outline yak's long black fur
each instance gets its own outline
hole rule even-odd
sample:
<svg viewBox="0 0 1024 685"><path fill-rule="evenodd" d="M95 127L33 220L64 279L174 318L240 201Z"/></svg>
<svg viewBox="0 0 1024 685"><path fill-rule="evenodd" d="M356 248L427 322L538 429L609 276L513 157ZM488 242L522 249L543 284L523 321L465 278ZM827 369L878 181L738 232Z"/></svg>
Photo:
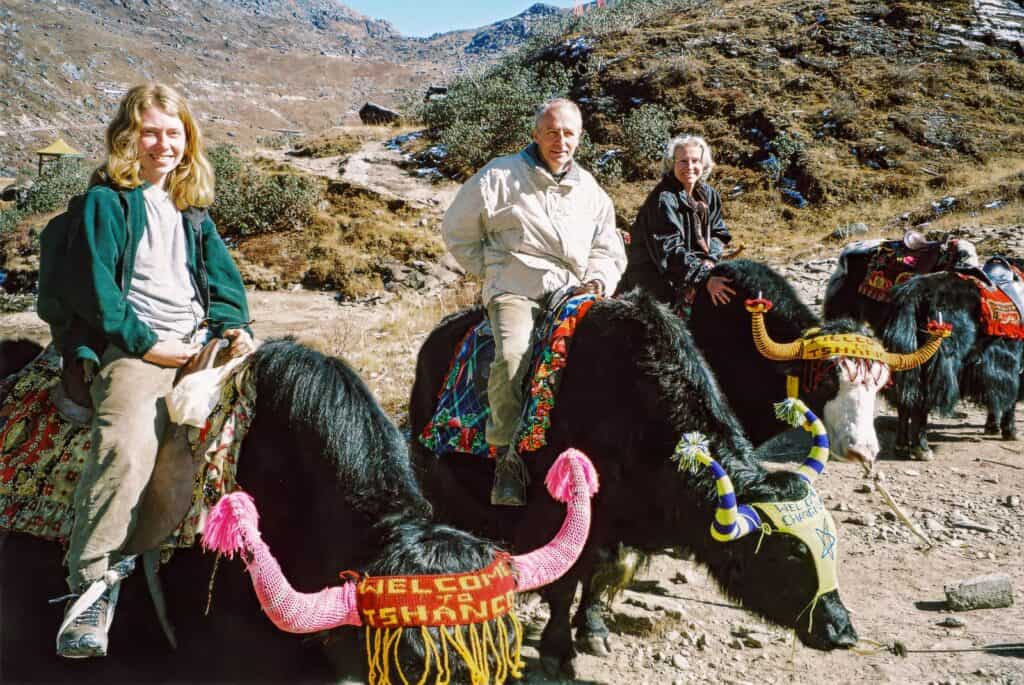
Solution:
<svg viewBox="0 0 1024 685"><path fill-rule="evenodd" d="M788 281L771 267L748 260L732 260L716 265L712 275L731 279L730 285L736 292L728 304L715 306L704 288L699 291L688 324L697 347L701 350L744 430L756 445L788 429L788 425L775 418L772 405L786 397L786 374L802 377L809 363L800 361L778 362L763 357L754 346L751 331L751 315L745 310L744 300L760 296L772 302L772 308L765 316L765 324L770 335L775 341L790 342L812 329L818 329L814 335L845 333L865 334L863 327L848 319L841 319L823 324L800 299ZM800 396L818 416L823 416L824 404L836 394L838 387L838 374L833 371L822 376L815 388L801 387Z"/></svg>
<svg viewBox="0 0 1024 685"><path fill-rule="evenodd" d="M25 366L41 352L42 348L35 342L25 339L0 341L0 379L4 378Z"/></svg>
<svg viewBox="0 0 1024 685"><path fill-rule="evenodd" d="M951 273L940 273L913 278L892 290L892 311L886 323L883 339L887 347L900 352L913 350L927 338L926 325L941 313L945 322L952 324L953 330L933 358L919 368L898 375L890 392L890 401L897 406L901 416L900 447L928 446L924 434L928 413L932 411L951 413L960 399L966 399L987 407L990 415L985 429L990 432L1001 432L1005 438L1015 437L1014 406L1021 394L1021 374L1024 363L1024 340L988 336L980 327L980 296L976 285ZM915 422L912 427L903 425L912 418Z"/></svg>
<svg viewBox="0 0 1024 685"><path fill-rule="evenodd" d="M492 537L511 541L521 550L556 532L563 511L543 491L543 475L559 453L570 446L581 450L592 459L603 483L595 500L591 535L581 561L565 577L545 593L553 610L540 645L544 658L564 665L572 656L568 605L579 580L588 578L600 549L620 542L651 549L677 544L692 549L728 593L772 620L791 623L810 599L813 570L811 560L782 536L767 537L755 556L755 538L728 544L714 542L708 533L716 501L711 476L702 468L695 474L680 471L670 459L682 433L697 431L707 436L711 453L731 475L739 501L796 500L805 493L805 485L791 473L767 473L754 459L752 449L683 323L644 292L635 291L617 299L598 300L578 323L551 418L546 447L525 457L532 478L526 512L486 505L493 468L487 461L454 454L438 459L415 441L412 458L423 471L426 491L441 519ZM412 434L417 436L433 414L437 395L453 353L468 328L483 317L479 308L446 318L430 335L420 351L410 408ZM802 636L818 646L836 646L853 633L838 598L822 603L822 609L835 612L815 619L817 625L836 619L832 629L839 642L817 641L803 629ZM577 617L578 637L606 630L593 616ZM584 605L593 606L585 585Z"/></svg>
<svg viewBox="0 0 1024 685"><path fill-rule="evenodd" d="M291 584L302 593L340 584L339 572L347 569L374 574L459 573L488 566L497 548L493 543L434 521L414 475L405 442L356 373L346 364L288 340L266 342L255 354L252 365L257 391L255 414L238 463L238 484L253 496L259 510L261 533ZM65 593L59 546L22 535L11 535L0 549L3 590L0 595L0 674L13 682L133 683L138 682L338 682L338 677L366 677L362 632L343 626L316 640L281 632L266 619L241 561L223 562L215 572L214 556L195 549L179 550L160 572L180 647L171 651L156 625L140 572L126 579L111 636L111 654L104 659L72 662L56 658L52 644L63 608L46 609L46 599ZM414 681L425 663L418 631L405 631L400 657ZM209 615L204 613L212 573L216 573Z"/></svg>

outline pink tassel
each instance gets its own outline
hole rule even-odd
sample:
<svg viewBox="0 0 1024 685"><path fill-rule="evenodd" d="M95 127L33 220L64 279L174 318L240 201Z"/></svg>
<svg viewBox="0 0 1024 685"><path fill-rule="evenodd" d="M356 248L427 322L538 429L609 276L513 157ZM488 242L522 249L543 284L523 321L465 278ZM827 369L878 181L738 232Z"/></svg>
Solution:
<svg viewBox="0 0 1024 685"><path fill-rule="evenodd" d="M245 538L259 537L258 530L259 515L252 497L245 492L238 491L223 496L209 513L204 528L202 545L206 550L218 552L232 559L235 553L241 551L245 546Z"/></svg>
<svg viewBox="0 0 1024 685"><path fill-rule="evenodd" d="M572 461L576 461L582 470L589 497L593 497L599 489L599 480L597 472L588 457L580 451L570 447L562 453L551 466L545 479L545 484L549 492L554 499L564 503L568 503L572 495L573 481L572 472Z"/></svg>

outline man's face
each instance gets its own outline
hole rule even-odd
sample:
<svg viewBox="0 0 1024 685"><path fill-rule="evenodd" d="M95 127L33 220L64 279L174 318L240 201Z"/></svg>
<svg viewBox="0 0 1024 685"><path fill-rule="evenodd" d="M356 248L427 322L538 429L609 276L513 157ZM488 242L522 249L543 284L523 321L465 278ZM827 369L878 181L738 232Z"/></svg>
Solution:
<svg viewBox="0 0 1024 685"><path fill-rule="evenodd" d="M571 107L557 106L548 111L542 116L534 133L534 140L537 144L541 158L552 173L562 173L571 161L579 142L582 128L582 123L578 115Z"/></svg>

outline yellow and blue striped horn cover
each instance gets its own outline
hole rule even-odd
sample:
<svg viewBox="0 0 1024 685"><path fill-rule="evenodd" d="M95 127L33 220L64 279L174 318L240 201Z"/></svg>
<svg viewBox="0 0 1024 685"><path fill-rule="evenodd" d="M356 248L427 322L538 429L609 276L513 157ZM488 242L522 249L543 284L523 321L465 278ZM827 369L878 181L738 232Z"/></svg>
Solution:
<svg viewBox="0 0 1024 685"><path fill-rule="evenodd" d="M736 540L759 528L761 524L760 516L748 505L738 505L731 480L719 463L710 456L707 439L700 432L684 433L672 456L672 460L677 462L679 470L688 470L695 473L699 464L708 467L714 476L718 500L715 516L710 528L711 535L717 541L722 542Z"/></svg>
<svg viewBox="0 0 1024 685"><path fill-rule="evenodd" d="M812 446L807 457L797 471L798 475L810 484L822 473L829 458L830 450L830 443L824 424L814 413L810 411L802 400L794 397L790 397L785 400L774 405L775 414L778 419L795 427L799 425L812 434Z"/></svg>

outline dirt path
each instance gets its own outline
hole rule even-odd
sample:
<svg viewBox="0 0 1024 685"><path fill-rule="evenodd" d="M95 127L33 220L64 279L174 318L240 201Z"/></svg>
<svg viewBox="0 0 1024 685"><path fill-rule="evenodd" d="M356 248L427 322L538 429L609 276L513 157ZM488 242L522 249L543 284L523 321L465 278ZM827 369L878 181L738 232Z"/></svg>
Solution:
<svg viewBox="0 0 1024 685"><path fill-rule="evenodd" d="M433 183L417 177L400 167L403 160L401 153L388 147L381 141L371 141L349 157L340 180L371 189L385 197L399 198L415 204L444 211L451 202L459 186L451 181L443 180Z"/></svg>
<svg viewBox="0 0 1024 685"><path fill-rule="evenodd" d="M258 155L289 164L306 173L335 181L339 180L371 191L387 199L400 199L411 204L443 212L452 201L460 185L446 179L432 180L425 176L417 176L415 172L405 167L407 163L401 152L388 146L383 140L371 140L364 143L357 151L350 154L324 157L306 157L294 156L282 149L261 149Z"/></svg>

